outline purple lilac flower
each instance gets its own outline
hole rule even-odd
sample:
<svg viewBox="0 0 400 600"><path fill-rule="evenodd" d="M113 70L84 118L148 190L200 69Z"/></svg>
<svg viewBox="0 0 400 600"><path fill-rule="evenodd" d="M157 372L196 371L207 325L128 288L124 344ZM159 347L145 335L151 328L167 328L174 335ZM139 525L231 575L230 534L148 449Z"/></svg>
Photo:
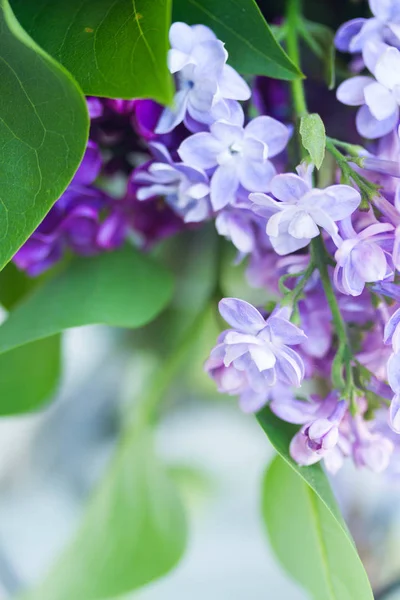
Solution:
<svg viewBox="0 0 400 600"><path fill-rule="evenodd" d="M238 202L233 205L227 207L218 213L215 223L218 234L230 240L239 252L239 260L249 253L254 253L267 239L263 229L261 220L250 210L250 206L248 202ZM266 240L261 241L262 235Z"/></svg>
<svg viewBox="0 0 400 600"><path fill-rule="evenodd" d="M374 223L357 234L353 227L349 218L341 223L341 232L346 239L339 238L338 249L335 255L336 265L334 273L335 285L340 292L354 296L360 295L364 289L366 283L382 281L393 274L390 252L393 246L393 226L387 223ZM387 246L389 242L389 253Z"/></svg>
<svg viewBox="0 0 400 600"><path fill-rule="evenodd" d="M70 185L36 230L12 259L20 269L24 270L31 276L36 276L48 269L61 259L66 248L70 248L75 252L82 255L90 255L95 254L103 249L111 249L123 243L119 236L105 235L101 212L110 208L111 200L106 194L91 185L98 175L101 167L101 158L97 145L89 141L84 158Z"/></svg>
<svg viewBox="0 0 400 600"><path fill-rule="evenodd" d="M211 353L210 360L223 360L223 364L227 367L232 365L238 371L245 374L250 388L255 392L266 395L268 387L274 386L279 382L288 385L299 387L304 376L304 367L301 357L290 346L300 344L306 337L302 331L288 320L289 309L276 309L268 319L264 319L260 312L250 304L244 301L232 298L222 299L219 305L220 315L234 328L225 332L220 342Z"/></svg>
<svg viewBox="0 0 400 600"><path fill-rule="evenodd" d="M400 50L393 47L384 46L373 70L375 77L363 76L357 76L342 83L337 90L337 97L342 103L353 106L361 106L357 114L356 123L358 131L362 136L373 139L384 136L397 127L399 119L400 89Z"/></svg>
<svg viewBox="0 0 400 600"><path fill-rule="evenodd" d="M184 162L200 169L213 170L211 181L211 202L214 210L219 210L230 204L234 203L240 186L249 191L260 191L268 189L271 179L275 173L275 169L269 159L280 153L285 147L288 141L289 133L288 128L270 117L262 116L254 119L243 129L244 116L242 111L235 123L230 123L223 121L218 121L211 125L210 132L202 132L195 134L184 140L177 151Z"/></svg>
<svg viewBox="0 0 400 600"><path fill-rule="evenodd" d="M253 204L253 211L267 220L266 230L275 251L280 255L286 255L308 245L312 239L320 234L319 227L322 227L335 240L338 236L338 227L335 222L342 220L352 214L360 203L361 197L358 191L347 185L333 185L323 190L311 188L311 182L295 174L276 175L271 181L270 191L276 198L260 193L252 193L249 197Z"/></svg>
<svg viewBox="0 0 400 600"><path fill-rule="evenodd" d="M199 222L208 218L211 213L209 197L210 190L208 177L204 171L182 163L174 163L166 147L154 142L150 146L157 159L148 165L147 170L139 169L133 173L132 179L138 186L136 194L138 200L147 200L160 196L164 196L167 203L185 222Z"/></svg>
<svg viewBox="0 0 400 600"><path fill-rule="evenodd" d="M392 441L385 436L378 432L371 431L366 422L361 415L356 415L353 420L353 428L354 438L352 452L354 462L357 467L366 467L376 473L380 473L387 469L394 449L394 445Z"/></svg>
<svg viewBox="0 0 400 600"><path fill-rule="evenodd" d="M339 438L339 426L347 410L346 402L338 399L337 393L333 392L322 401L319 396L311 395L310 400L306 402L292 400L286 407L282 404L279 408L275 405L271 405L272 410L282 418L290 422L303 425L299 431L292 440L290 446L290 453L292 457L299 465L304 466L313 464L324 458L327 464L331 466L331 470L335 472L341 465L343 461L343 454L338 446Z"/></svg>
<svg viewBox="0 0 400 600"><path fill-rule="evenodd" d="M374 16L370 19L356 18L342 25L337 32L335 39L335 44L338 50L345 52L357 53L362 52L366 44L372 41L383 41L395 46L400 46L400 8L397 0L369 0L370 8Z"/></svg>
<svg viewBox="0 0 400 600"><path fill-rule="evenodd" d="M210 29L202 25L191 26L178 22L171 25L170 36L171 49L168 55L168 61L170 72L176 75L178 89L174 100L175 106L174 110L166 108L162 114L156 130L160 134L168 133L184 120L187 127L191 130L197 130L197 123L208 125L220 118L229 118L232 112L236 111L235 104L236 100L247 100L251 93L249 87L234 69L226 64L228 55L223 44Z"/></svg>

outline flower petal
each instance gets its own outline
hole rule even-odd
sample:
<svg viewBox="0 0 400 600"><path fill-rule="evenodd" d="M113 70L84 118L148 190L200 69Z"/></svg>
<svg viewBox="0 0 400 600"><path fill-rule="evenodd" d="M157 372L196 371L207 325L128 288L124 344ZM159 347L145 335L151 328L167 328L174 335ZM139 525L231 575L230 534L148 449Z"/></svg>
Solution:
<svg viewBox="0 0 400 600"><path fill-rule="evenodd" d="M395 129L398 123L399 113L398 106L394 113L388 118L381 120L376 119L371 113L368 106L364 105L358 110L356 118L356 124L358 132L364 137L374 139L382 137Z"/></svg>
<svg viewBox="0 0 400 600"><path fill-rule="evenodd" d="M266 326L265 320L257 309L249 303L240 299L230 298L224 298L219 303L219 311L223 319L232 327L240 332L245 333L255 334L257 333Z"/></svg>
<svg viewBox="0 0 400 600"><path fill-rule="evenodd" d="M217 156L223 149L223 145L211 134L207 132L201 132L192 135L185 139L178 148L178 154L182 160L192 166L202 169L209 169L217 165Z"/></svg>
<svg viewBox="0 0 400 600"><path fill-rule="evenodd" d="M283 175L278 175L273 178L270 185L270 192L278 199L285 202L292 202L300 199L303 195L307 193L310 189L305 181L300 177L294 174L281 174Z"/></svg>
<svg viewBox="0 0 400 600"><path fill-rule="evenodd" d="M211 194L211 202L214 210L219 210L223 208L228 204L232 204L234 202L239 184L238 174L234 163L219 166L212 177L210 186Z"/></svg>
<svg viewBox="0 0 400 600"><path fill-rule="evenodd" d="M249 191L254 192L259 192L263 190L268 190L271 180L276 174L275 168L271 162L267 160L259 162L244 157L240 162L238 172L239 180L243 187Z"/></svg>
<svg viewBox="0 0 400 600"><path fill-rule="evenodd" d="M356 106L364 105L365 101L364 91L367 86L374 83L374 79L372 77L364 76L357 76L349 79L340 84L336 93L337 99L345 105Z"/></svg>
<svg viewBox="0 0 400 600"><path fill-rule="evenodd" d="M277 120L267 116L260 116L251 120L245 129L245 135L258 139L267 144L269 157L273 157L283 151L287 144L290 136L289 129Z"/></svg>
<svg viewBox="0 0 400 600"><path fill-rule="evenodd" d="M396 111L397 103L393 94L387 87L377 82L374 82L364 88L365 103L369 108L371 113L376 119L381 120L388 118Z"/></svg>

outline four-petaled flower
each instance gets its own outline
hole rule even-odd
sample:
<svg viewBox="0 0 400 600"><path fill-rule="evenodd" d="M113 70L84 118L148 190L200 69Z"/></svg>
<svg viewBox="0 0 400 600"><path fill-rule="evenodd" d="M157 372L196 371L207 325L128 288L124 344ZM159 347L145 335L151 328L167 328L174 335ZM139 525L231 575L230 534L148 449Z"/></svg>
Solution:
<svg viewBox="0 0 400 600"><path fill-rule="evenodd" d="M358 191L347 185L333 185L323 190L312 188L310 182L295 174L276 175L271 181L270 190L277 200L268 195L260 193L252 193L249 197L253 204L253 209L255 213L267 219L266 230L275 251L280 255L286 255L308 245L312 239L320 234L319 227L323 228L333 239L338 237L338 228L336 223L352 214L360 203L361 197Z"/></svg>
<svg viewBox="0 0 400 600"><path fill-rule="evenodd" d="M244 116L242 111L236 115L235 122L217 121L210 126L210 132L203 132L197 133L184 140L179 148L178 153L184 162L198 168L206 170L214 170L211 179L211 201L214 209L218 210L234 202L240 185L248 191L260 191L268 189L270 182L276 171L269 159L280 153L285 147L289 138L289 131L287 127L274 119L265 116L257 117L244 127Z"/></svg>
<svg viewBox="0 0 400 600"><path fill-rule="evenodd" d="M245 373L249 386L256 392L265 393L265 388L276 385L278 381L287 385L299 387L304 376L304 366L300 355L289 346L300 344L306 337L302 330L288 320L290 311L286 308L278 309L273 312L269 318L265 319L257 309L247 302L232 298L225 298L219 304L219 310L222 317L231 325L232 329L226 331L220 343L214 349L211 354L211 359L222 356L225 367L233 366L237 371Z"/></svg>

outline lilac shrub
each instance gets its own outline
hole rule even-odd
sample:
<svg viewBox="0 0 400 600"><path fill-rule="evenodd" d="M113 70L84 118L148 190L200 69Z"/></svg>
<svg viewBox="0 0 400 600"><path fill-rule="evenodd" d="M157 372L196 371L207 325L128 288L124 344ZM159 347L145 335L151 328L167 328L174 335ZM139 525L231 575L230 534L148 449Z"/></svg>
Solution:
<svg viewBox="0 0 400 600"><path fill-rule="evenodd" d="M223 298L218 311L231 328L222 332L204 367L221 393L238 396L241 409L250 414L268 407L278 418L299 427L290 444L290 455L301 467L323 460L327 468L335 473L350 456L356 466L380 472L391 468L400 430L400 297L397 285L400 262L399 110L400 102L400 12L397 2L370 1L371 19L356 19L343 25L336 34L337 49L356 55L359 67L369 70L343 81L337 89L338 103L358 107L355 122L359 136L367 139L366 148L327 138L326 149L337 162L329 181L319 186L320 177L310 159L292 160L296 137L288 120L290 112L287 91L280 83L259 77L247 82L228 64L228 50L207 26L176 23L171 26L168 65L177 85L173 107L164 108L151 100L121 100L87 99L92 121L91 138L82 165L70 185L35 232L13 258L18 267L34 277L56 263L67 250L84 256L114 249L129 239L145 249L179 231L213 220L218 234L231 241L238 251L238 260L247 259L246 277L250 286L261 288L276 300L258 308L238 298ZM313 391L306 399L302 389L304 384Z"/></svg>

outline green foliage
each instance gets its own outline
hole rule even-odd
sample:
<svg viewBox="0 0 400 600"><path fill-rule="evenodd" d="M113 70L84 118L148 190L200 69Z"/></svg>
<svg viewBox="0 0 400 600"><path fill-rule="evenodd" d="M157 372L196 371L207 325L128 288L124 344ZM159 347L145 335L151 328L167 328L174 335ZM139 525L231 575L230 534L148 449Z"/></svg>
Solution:
<svg viewBox="0 0 400 600"><path fill-rule="evenodd" d="M325 157L326 136L324 123L318 114L314 113L315 114L307 114L301 118L300 129L300 134L303 146L309 153L312 161L316 166L319 170Z"/></svg>
<svg viewBox="0 0 400 600"><path fill-rule="evenodd" d="M271 537L271 541L279 559L289 572L314 594L314 600L352 600L358 598L365 600L373 600L372 592L365 572L360 559L324 472L319 463L308 467L301 467L289 456L289 444L298 427L280 420L266 407L258 415L259 422L277 452L293 473L281 466L282 461L277 461L278 466L273 468L271 477L273 485L269 482L268 490L264 492L264 512ZM312 527L314 539L318 533L318 551L321 555L319 561L323 561L324 573L314 574L318 569L305 555L311 549L301 536L304 532L304 522ZM278 481L277 471L282 472L282 482ZM281 486L286 490L285 495L280 492ZM341 562L341 556L345 556L347 562ZM309 568L301 575L307 564ZM270 523L276 518L276 525ZM282 499L287 496L286 504ZM278 514L282 506L282 515ZM319 587L323 584L329 588ZM310 536L304 538L309 541ZM325 596L321 591L325 589Z"/></svg>
<svg viewBox="0 0 400 600"><path fill-rule="evenodd" d="M131 247L118 251L91 258L79 258L73 261L65 271L46 281L18 304L0 328L0 354L27 343L53 335L68 328L92 324L105 324L114 326L132 328L141 326L150 321L165 307L171 298L173 288L171 276L160 266Z"/></svg>
<svg viewBox="0 0 400 600"><path fill-rule="evenodd" d="M305 480L297 475L295 471L282 457L278 456L273 461L266 473L263 485L262 509L271 544L279 560L290 575L309 591L313 600L374 600L367 577L352 540L346 534L341 525L326 505Z"/></svg>
<svg viewBox="0 0 400 600"><path fill-rule="evenodd" d="M210 27L220 39L224 41L229 54L229 63L241 73L264 75L280 79L290 80L300 77L301 73L278 44L254 0L173 0L173 21L185 21L190 24L201 23Z"/></svg>
<svg viewBox="0 0 400 600"><path fill-rule="evenodd" d="M10 0L18 19L35 41L69 70L81 86L85 94L115 98L152 98L166 104L172 100L172 82L167 66L168 32L170 24L171 0L77 0L34 0Z"/></svg>
<svg viewBox="0 0 400 600"><path fill-rule="evenodd" d="M35 410L48 401L56 390L59 381L61 370L61 335L56 335L22 346L0 356L0 416L17 414Z"/></svg>
<svg viewBox="0 0 400 600"><path fill-rule="evenodd" d="M147 431L131 431L122 441L108 472L98 488L84 516L82 524L74 540L63 554L42 584L30 594L24 596L24 600L93 600L112 597L134 590L163 575L175 566L183 553L186 542L186 525L182 506L174 487L154 456L151 437Z"/></svg>
<svg viewBox="0 0 400 600"><path fill-rule="evenodd" d="M84 97L68 73L37 46L19 26L6 0L0 0L0 77L2 84L0 101L0 269L5 265L42 220L52 205L66 188L79 164L85 149L88 132L88 116Z"/></svg>

